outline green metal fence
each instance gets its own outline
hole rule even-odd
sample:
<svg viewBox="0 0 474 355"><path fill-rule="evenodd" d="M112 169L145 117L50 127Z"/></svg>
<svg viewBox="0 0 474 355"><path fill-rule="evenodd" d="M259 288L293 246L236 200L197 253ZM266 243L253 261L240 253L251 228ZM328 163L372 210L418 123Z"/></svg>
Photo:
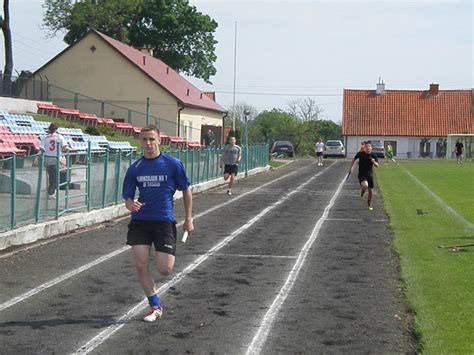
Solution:
<svg viewBox="0 0 474 355"><path fill-rule="evenodd" d="M88 211L122 203L121 197L123 180L126 171L130 165L139 155L122 152L113 153L107 152L99 154L93 153L89 149L85 152L65 154L66 164L62 164L58 156L56 160L56 168L58 172L56 180L57 191L54 198L48 198L47 185L47 175L44 166L44 155L40 154L24 157L13 156L0 160L0 230L3 231L25 225L59 217L66 214ZM220 178L223 173L220 163L221 148L196 150L179 150L169 153L183 162L188 176L192 185ZM240 166L240 172L246 172L259 167L264 167L268 165L268 144L257 144L249 147L248 154L248 160L242 159ZM242 156L246 157L244 146Z"/></svg>

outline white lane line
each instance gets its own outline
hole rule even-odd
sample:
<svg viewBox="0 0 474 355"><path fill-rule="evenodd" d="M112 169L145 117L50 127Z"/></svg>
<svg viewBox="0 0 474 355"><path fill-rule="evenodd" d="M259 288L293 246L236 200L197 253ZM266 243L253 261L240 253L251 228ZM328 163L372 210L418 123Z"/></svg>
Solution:
<svg viewBox="0 0 474 355"><path fill-rule="evenodd" d="M291 259L295 259L298 257L296 256L274 255L264 255L258 254L260 255L250 254L230 254L222 253L218 253L214 255L217 256L233 257L252 258L274 258Z"/></svg>
<svg viewBox="0 0 474 355"><path fill-rule="evenodd" d="M8 301L0 305L0 312L12 306L33 296L42 291L70 278L74 276L115 256L129 249L131 247L127 246L114 251L78 268L60 276L39 286Z"/></svg>
<svg viewBox="0 0 474 355"><path fill-rule="evenodd" d="M250 355L259 354L262 350L276 317L292 288L304 263L310 249L317 238L322 225L327 218L330 210L333 206L346 180L344 177L330 201L324 210L323 214L317 222L309 238L302 249L282 288L266 313L261 323L259 328L247 350L246 354Z"/></svg>
<svg viewBox="0 0 474 355"><path fill-rule="evenodd" d="M470 222L457 212L434 193L425 185L410 172L406 168L402 167L406 174L410 177L429 195L443 208L468 229L474 230L474 224Z"/></svg>
<svg viewBox="0 0 474 355"><path fill-rule="evenodd" d="M37 287L14 298L0 305L0 312L18 303L23 301L36 294L60 283L74 276L114 257L129 249L131 247L127 246L116 250L80 267L60 276ZM295 171L275 179L254 189L225 202L215 206L194 216L194 219L199 218L233 202L280 180L297 173L299 171ZM176 225L178 227L184 223L182 221ZM302 168L303 170L306 166Z"/></svg>
<svg viewBox="0 0 474 355"><path fill-rule="evenodd" d="M158 288L157 293L162 294L166 292L169 288L175 285L209 258L239 235L245 231L262 218L269 212L287 200L294 194L301 191L304 187L325 171L320 171L304 183L284 196L279 200L264 209L242 226L233 232L206 252L193 261L184 269L169 281ZM75 353L88 353L94 350L106 341L112 335L123 327L127 321L135 316L147 306L147 300L146 298L133 307L118 319L117 322L107 327L84 345L79 348Z"/></svg>

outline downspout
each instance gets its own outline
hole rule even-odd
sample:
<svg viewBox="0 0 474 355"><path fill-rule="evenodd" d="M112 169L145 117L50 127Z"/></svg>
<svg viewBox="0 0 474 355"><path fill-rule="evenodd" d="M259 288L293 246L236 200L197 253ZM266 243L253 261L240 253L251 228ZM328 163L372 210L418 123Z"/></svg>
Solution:
<svg viewBox="0 0 474 355"><path fill-rule="evenodd" d="M222 145L223 146L224 146L225 140L224 133L225 123L225 119L228 115L228 111L224 112L224 114L222 118L222 131L221 136L222 134L222 141L221 139Z"/></svg>
<svg viewBox="0 0 474 355"><path fill-rule="evenodd" d="M181 110L182 112L185 108L180 102L178 112L177 133L177 136L180 137L180 128L181 116L180 118Z"/></svg>

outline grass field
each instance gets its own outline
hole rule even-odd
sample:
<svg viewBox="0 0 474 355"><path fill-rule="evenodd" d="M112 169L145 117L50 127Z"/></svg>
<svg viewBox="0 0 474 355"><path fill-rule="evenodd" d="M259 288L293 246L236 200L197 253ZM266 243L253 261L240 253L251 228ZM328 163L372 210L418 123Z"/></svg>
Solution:
<svg viewBox="0 0 474 355"><path fill-rule="evenodd" d="M408 303L415 316L415 332L420 342L420 350L427 354L474 354L474 247L468 247L458 252L437 247L441 245L468 244L474 243L474 163L468 162L458 166L455 161L429 161L382 164L377 171L377 178L394 235L396 250L400 256L402 277L405 283Z"/></svg>

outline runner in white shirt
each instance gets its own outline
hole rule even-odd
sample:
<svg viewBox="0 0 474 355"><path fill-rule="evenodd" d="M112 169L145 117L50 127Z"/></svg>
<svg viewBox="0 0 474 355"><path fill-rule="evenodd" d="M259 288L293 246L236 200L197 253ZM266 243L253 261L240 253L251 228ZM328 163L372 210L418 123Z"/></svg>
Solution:
<svg viewBox="0 0 474 355"><path fill-rule="evenodd" d="M321 137L317 142L315 146L315 149L316 155L318 159L318 166L323 166L323 152L325 148L325 144L323 143Z"/></svg>
<svg viewBox="0 0 474 355"><path fill-rule="evenodd" d="M41 138L41 149L44 153L45 160L45 164L47 169L48 177L48 198L54 198L55 196L57 176L57 151L58 143L61 148L61 152L66 151L72 151L72 149L66 144L63 136L57 133L59 126L52 122L48 128L48 134Z"/></svg>

